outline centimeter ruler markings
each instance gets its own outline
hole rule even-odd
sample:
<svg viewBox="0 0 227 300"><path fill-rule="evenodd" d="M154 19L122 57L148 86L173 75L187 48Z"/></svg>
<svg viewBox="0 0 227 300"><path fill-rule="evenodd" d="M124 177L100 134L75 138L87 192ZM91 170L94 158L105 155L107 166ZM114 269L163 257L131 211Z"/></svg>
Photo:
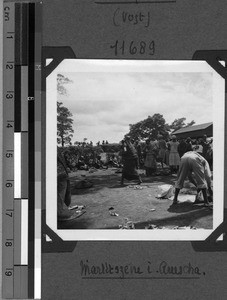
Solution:
<svg viewBox="0 0 227 300"><path fill-rule="evenodd" d="M27 298L28 294L28 262L27 258L28 248L28 191L25 183L27 179L26 176L28 168L28 163L26 160L29 150L28 146L26 142L28 133L28 129L25 125L29 116L23 116L23 123L22 120L22 115L26 110L26 106L28 94L27 90L28 74L27 70L28 68L27 55L28 51L27 46L28 16L27 4L23 3L15 3L15 68L14 81L15 91L14 118L15 122L14 137L14 160L15 164L14 169L14 206L15 210L14 231L15 240L14 253L14 298Z"/></svg>
<svg viewBox="0 0 227 300"><path fill-rule="evenodd" d="M40 19L41 9L41 3L7 3L4 6L4 64L3 107L4 111L3 118L4 133L3 138L3 153L4 157L3 166L3 263L3 298L40 298L41 294L41 198L41 152L41 37ZM35 178L35 170L39 170L37 174ZM35 279L38 283L36 289Z"/></svg>
<svg viewBox="0 0 227 300"><path fill-rule="evenodd" d="M2 222L3 220L2 244L3 242L2 253L3 257L2 262L2 270L3 278L2 283L3 297L8 298L13 298L14 294L13 292L14 278L14 102L15 98L14 77L14 63L15 55L14 51L15 37L15 23L14 21L15 7L13 3L8 3L4 5L3 14L4 30L3 35L3 40L4 44L3 49L3 158L3 200L2 204L3 214Z"/></svg>

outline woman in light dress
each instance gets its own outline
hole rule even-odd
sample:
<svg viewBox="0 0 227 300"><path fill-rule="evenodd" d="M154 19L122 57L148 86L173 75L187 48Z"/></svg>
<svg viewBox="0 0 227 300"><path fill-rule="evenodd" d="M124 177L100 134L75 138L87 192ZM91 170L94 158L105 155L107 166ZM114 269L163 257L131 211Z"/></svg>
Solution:
<svg viewBox="0 0 227 300"><path fill-rule="evenodd" d="M169 148L170 152L169 157L169 165L172 173L177 172L179 168L180 162L180 157L178 152L178 148L179 142L177 140L175 134L174 136L173 134L172 139L169 143Z"/></svg>
<svg viewBox="0 0 227 300"><path fill-rule="evenodd" d="M159 150L158 157L160 160L162 167L163 170L163 166L165 159L166 152L167 146L166 141L164 140L162 135L159 135L158 138L158 144Z"/></svg>

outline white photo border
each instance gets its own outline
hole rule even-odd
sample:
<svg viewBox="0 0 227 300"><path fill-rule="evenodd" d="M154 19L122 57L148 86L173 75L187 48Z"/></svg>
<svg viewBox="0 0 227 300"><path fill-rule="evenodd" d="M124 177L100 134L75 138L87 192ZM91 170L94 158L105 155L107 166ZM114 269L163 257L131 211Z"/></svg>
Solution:
<svg viewBox="0 0 227 300"><path fill-rule="evenodd" d="M100 241L130 241L203 241L223 222L224 216L224 142L225 108L225 81L206 61L192 60L179 61L171 60L162 61L154 60L126 60L82 59L64 59L58 66L46 79L46 138L45 142L46 154L46 223L63 241L83 241L87 240ZM56 145L57 133L57 74L67 72L69 67L77 72L161 72L207 72L213 73L213 147L214 151L213 166L213 188L214 192L213 215L213 229L181 230L164 229L162 230L143 230L138 229L134 230L82 229L57 229L57 149Z"/></svg>

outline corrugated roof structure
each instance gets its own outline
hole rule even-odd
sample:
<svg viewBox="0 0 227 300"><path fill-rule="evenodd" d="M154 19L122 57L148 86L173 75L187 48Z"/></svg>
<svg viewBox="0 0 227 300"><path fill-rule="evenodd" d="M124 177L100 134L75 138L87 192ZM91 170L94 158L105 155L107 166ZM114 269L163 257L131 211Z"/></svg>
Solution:
<svg viewBox="0 0 227 300"><path fill-rule="evenodd" d="M172 133L173 134L177 136L177 138L188 138L186 137L196 138L203 137L203 135L207 135L207 137L209 137L213 136L213 123L211 122L207 123L205 123L191 126L182 128Z"/></svg>

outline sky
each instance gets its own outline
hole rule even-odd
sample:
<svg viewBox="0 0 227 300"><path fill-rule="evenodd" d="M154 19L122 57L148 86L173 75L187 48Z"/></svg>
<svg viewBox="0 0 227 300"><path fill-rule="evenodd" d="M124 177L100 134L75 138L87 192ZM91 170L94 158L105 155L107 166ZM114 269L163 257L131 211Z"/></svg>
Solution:
<svg viewBox="0 0 227 300"><path fill-rule="evenodd" d="M185 117L187 123L193 120L198 124L212 122L212 72L156 72L140 72L65 72L61 74L69 78L72 82L65 85L67 92L66 96L59 95L58 100L72 112L74 121L73 126L74 132L72 143L76 141L81 141L85 138L94 143L98 141L107 140L110 142L118 142L123 139L124 135L129 132L129 124L134 124L156 113L162 114L167 123L171 124L177 118Z"/></svg>

